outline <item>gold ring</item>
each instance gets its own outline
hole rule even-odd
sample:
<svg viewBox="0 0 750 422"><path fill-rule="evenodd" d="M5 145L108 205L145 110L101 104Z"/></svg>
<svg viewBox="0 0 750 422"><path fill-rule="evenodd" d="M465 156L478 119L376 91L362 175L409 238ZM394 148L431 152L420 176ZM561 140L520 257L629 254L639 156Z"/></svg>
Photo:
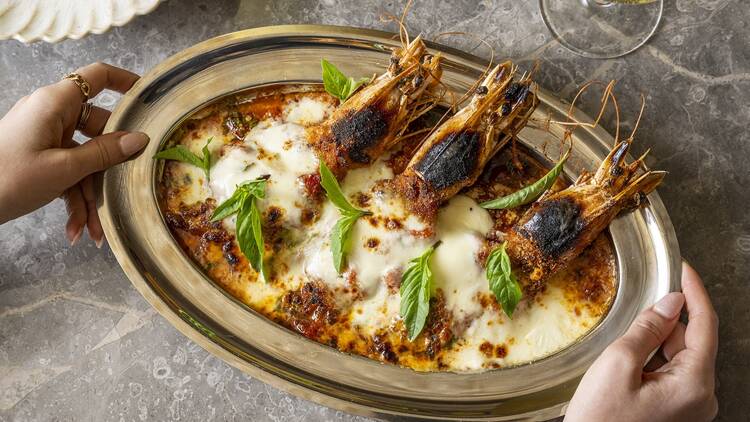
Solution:
<svg viewBox="0 0 750 422"><path fill-rule="evenodd" d="M86 126L88 120L91 114L92 106L90 102L83 102L81 112L76 128L79 130L83 130Z"/></svg>
<svg viewBox="0 0 750 422"><path fill-rule="evenodd" d="M89 95L91 90L90 85L80 74L76 73L70 73L62 78L66 80L70 80L76 84L79 88L84 97L83 101L84 103L89 100Z"/></svg>

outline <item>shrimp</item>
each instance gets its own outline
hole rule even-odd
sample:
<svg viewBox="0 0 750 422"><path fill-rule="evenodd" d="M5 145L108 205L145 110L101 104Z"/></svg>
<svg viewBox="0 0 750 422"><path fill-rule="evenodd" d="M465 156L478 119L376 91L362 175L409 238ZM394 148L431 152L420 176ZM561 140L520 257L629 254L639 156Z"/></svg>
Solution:
<svg viewBox="0 0 750 422"><path fill-rule="evenodd" d="M421 144L402 173L393 180L392 187L403 199L408 208L428 222L433 220L439 206L462 189L474 183L491 157L505 145L525 124L535 109L537 102L529 75L524 75L515 83L514 78L517 69L511 62L505 62L492 69L474 92L471 102L432 131Z"/></svg>
<svg viewBox="0 0 750 422"><path fill-rule="evenodd" d="M506 249L513 262L522 266L532 281L541 280L561 269L582 252L610 223L621 211L638 207L645 196L654 190L667 174L663 171L650 171L638 174L646 154L629 164L625 164L625 157L632 143L632 136L627 140L617 143L594 175L584 172L570 187L555 193L546 193L529 208L506 236Z"/></svg>
<svg viewBox="0 0 750 422"><path fill-rule="evenodd" d="M399 142L410 123L428 111L438 102L432 94L433 89L439 82L441 75L441 56L429 53L422 38L418 36L401 48L396 48L392 53L388 70L349 98L335 110L331 117L320 125L311 129L311 144L321 158L339 179L344 177L349 169L368 165Z"/></svg>

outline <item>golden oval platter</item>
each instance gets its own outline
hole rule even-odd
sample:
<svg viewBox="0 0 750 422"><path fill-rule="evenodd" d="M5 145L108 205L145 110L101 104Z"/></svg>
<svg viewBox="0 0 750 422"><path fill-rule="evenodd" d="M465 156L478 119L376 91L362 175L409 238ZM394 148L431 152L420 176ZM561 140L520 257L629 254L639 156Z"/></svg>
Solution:
<svg viewBox="0 0 750 422"><path fill-rule="evenodd" d="M608 315L584 337L559 352L529 364L479 373L422 373L344 353L312 341L273 323L234 299L201 273L175 242L161 216L155 194L156 163L151 159L161 144L185 118L213 100L245 89L275 84L320 83L320 58L335 62L347 74L371 74L386 68L391 48L399 43L393 34L356 28L310 25L292 25L250 29L213 38L178 53L152 69L120 100L105 130L137 130L147 133L153 140L140 157L105 172L99 211L108 241L124 272L147 301L182 333L212 353L254 377L309 400L352 413L374 416L395 415L453 420L543 420L562 415L584 371L610 342L623 333L638 312L669 292L679 290L680 256L674 229L657 192L650 194L646 206L617 218L608 228L617 254L618 291ZM578 129L574 134L575 147L564 173L572 180L583 170L595 169L613 145L613 137L598 127ZM444 54L443 83L459 94L465 92L487 67L485 60L430 42L429 47ZM554 123L546 131L529 124L518 137L534 154L555 159L559 156L559 144L554 135L563 133ZM564 120L568 105L540 89L539 119ZM587 118L576 110L576 117Z"/></svg>

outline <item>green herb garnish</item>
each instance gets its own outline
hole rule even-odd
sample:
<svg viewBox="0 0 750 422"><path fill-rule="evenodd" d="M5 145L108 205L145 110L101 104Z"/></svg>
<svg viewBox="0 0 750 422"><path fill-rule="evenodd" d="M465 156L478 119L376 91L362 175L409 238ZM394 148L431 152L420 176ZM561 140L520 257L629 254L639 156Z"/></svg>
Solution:
<svg viewBox="0 0 750 422"><path fill-rule="evenodd" d="M321 184L325 190L329 199L337 208L341 216L333 228L330 239L334 265L338 273L342 272L344 266L346 250L348 249L348 241L355 222L360 217L371 214L369 211L357 209L350 204L343 193L335 177L325 163L321 159L319 171L321 178Z"/></svg>
<svg viewBox="0 0 750 422"><path fill-rule="evenodd" d="M429 248L420 256L411 260L409 266L404 273L402 277L400 291L401 298L400 309L400 314L406 326L409 340L414 341L423 329L429 312L433 277L432 272L429 267L429 260L435 250L441 242L439 241Z"/></svg>
<svg viewBox="0 0 750 422"><path fill-rule="evenodd" d="M486 276L489 282L489 288L494 294L497 301L510 319L516 307L522 296L522 292L520 286L512 272L510 259L505 249L507 243L503 243L500 247L493 250L488 257L486 267Z"/></svg>
<svg viewBox="0 0 750 422"><path fill-rule="evenodd" d="M232 196L217 207L211 217L211 222L218 221L237 213L236 237L241 251L249 261L254 270L262 275L263 279L267 280L263 259L264 255L264 240L262 234L262 226L260 213L255 200L265 198L266 178L260 178L239 184Z"/></svg>
<svg viewBox="0 0 750 422"><path fill-rule="evenodd" d="M342 72L331 63L323 59L321 61L322 73L325 90L330 94L338 98L343 102L348 98L362 85L368 82L370 78L361 78L356 80L343 74Z"/></svg>
<svg viewBox="0 0 750 422"><path fill-rule="evenodd" d="M569 155L567 151L557 164L546 174L542 178L518 191L508 195L489 201L481 203L480 206L486 209L501 209L512 208L529 203L539 198L542 194L553 186L558 176L562 172L563 166Z"/></svg>
<svg viewBox="0 0 750 422"><path fill-rule="evenodd" d="M207 140L205 145L202 149L202 157L197 156L186 147L182 145L178 145L161 151L154 155L153 159L173 160L188 163L200 168L205 172L207 180L210 180L210 176L211 156L207 146L212 142L212 137Z"/></svg>

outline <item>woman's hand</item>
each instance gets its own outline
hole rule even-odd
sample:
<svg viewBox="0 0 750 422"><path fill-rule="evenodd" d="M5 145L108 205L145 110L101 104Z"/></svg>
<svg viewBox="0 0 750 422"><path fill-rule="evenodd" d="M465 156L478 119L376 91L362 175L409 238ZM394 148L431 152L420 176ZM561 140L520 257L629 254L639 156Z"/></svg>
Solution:
<svg viewBox="0 0 750 422"><path fill-rule="evenodd" d="M683 293L671 293L638 316L626 334L606 349L584 376L569 406L565 421L701 421L709 421L716 417L718 406L715 394L715 363L718 341L718 320L707 293L698 274L688 264L683 264L682 281ZM644 369L648 356L660 345L665 364L655 369ZM677 321L684 302L689 318L687 326Z"/></svg>
<svg viewBox="0 0 750 422"><path fill-rule="evenodd" d="M80 131L93 139L79 145L72 138L81 114L84 97L80 88L72 80L62 80L54 84L43 87L18 101L0 121L0 220L0 224L30 212L59 197L64 198L69 217L66 227L66 235L72 244L78 242L86 226L91 237L100 247L104 236L96 208L96 197L93 175L125 160L148 144L148 137L141 133L116 132L100 135L111 113L107 110L93 106L85 125ZM104 88L124 93L138 80L138 75L106 64L94 63L76 71L90 86L90 97L97 96Z"/></svg>

